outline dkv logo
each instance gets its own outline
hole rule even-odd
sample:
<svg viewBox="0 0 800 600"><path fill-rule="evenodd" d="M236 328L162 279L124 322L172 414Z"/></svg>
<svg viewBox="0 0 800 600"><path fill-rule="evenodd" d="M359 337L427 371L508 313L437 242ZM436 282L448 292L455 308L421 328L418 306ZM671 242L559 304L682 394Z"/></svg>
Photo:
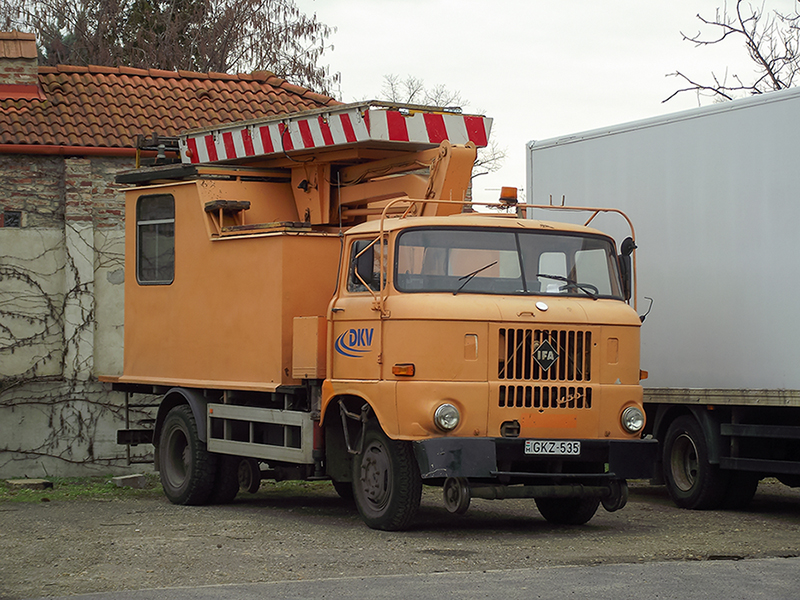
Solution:
<svg viewBox="0 0 800 600"><path fill-rule="evenodd" d="M373 339L374 328L350 329L341 334L336 340L335 345L336 352L346 357L359 358L370 352Z"/></svg>

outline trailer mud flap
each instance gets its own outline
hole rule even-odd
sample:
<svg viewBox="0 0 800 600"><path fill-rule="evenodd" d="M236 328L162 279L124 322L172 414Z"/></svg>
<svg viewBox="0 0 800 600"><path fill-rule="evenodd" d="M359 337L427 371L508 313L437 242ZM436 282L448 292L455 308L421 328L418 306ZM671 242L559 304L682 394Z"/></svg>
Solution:
<svg viewBox="0 0 800 600"><path fill-rule="evenodd" d="M649 479L653 477L654 471L654 466L659 450L659 442L654 439L641 439L637 440L610 440L608 453L609 471L622 479Z"/></svg>

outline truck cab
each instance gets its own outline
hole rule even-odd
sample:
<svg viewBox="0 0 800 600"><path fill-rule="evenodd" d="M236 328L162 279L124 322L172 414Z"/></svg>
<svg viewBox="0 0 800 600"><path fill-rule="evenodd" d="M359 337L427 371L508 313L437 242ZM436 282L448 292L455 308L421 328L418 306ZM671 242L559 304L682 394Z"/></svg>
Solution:
<svg viewBox="0 0 800 600"><path fill-rule="evenodd" d="M586 227L475 213L436 217L398 218L360 225L349 231L337 291L330 305L330 377L323 385L322 405L326 420L340 412L362 422L361 407L368 406L369 415L390 439L410 441L424 483L446 484L454 511L464 510L471 497L501 497L505 494L531 493L553 483L552 470L598 492L593 501L572 501L572 515L550 516L556 520L577 519L584 506L597 507L600 491L608 481L621 490L625 476L640 475L641 465L635 458L642 422L638 359L639 318L627 303L614 241L599 231ZM547 507L564 506L564 501L548 503L540 489L537 504ZM365 501L376 494L368 478L363 478ZM353 469L343 464L335 476L346 480Z"/></svg>

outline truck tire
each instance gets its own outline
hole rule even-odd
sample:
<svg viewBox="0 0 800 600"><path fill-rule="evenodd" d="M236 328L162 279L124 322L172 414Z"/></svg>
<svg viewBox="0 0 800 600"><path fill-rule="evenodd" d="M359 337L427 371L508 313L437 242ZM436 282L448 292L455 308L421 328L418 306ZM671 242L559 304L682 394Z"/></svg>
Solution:
<svg viewBox="0 0 800 600"><path fill-rule="evenodd" d="M760 479L760 474L751 472L737 471L729 474L728 488L723 503L723 507L727 509L740 510L746 509L751 502L757 490Z"/></svg>
<svg viewBox="0 0 800 600"><path fill-rule="evenodd" d="M800 487L800 475L794 474L780 474L775 476L780 482L789 487L794 488Z"/></svg>
<svg viewBox="0 0 800 600"><path fill-rule="evenodd" d="M208 452L205 444L199 438L196 423L190 407L184 404L176 406L169 411L162 426L159 441L159 466L161 483L165 494L172 503L182 505L201 505L207 502L214 488L218 456Z"/></svg>
<svg viewBox="0 0 800 600"><path fill-rule="evenodd" d="M332 484L336 492L341 499L348 503L352 503L354 500L353 485L351 482L347 482L332 480Z"/></svg>
<svg viewBox="0 0 800 600"><path fill-rule="evenodd" d="M419 507L421 500L422 482L417 463L409 442L390 440L376 423L372 422L367 424L365 429L362 450L353 460L353 494L356 505L364 521L370 528L391 531L403 530L409 526Z"/></svg>
<svg viewBox="0 0 800 600"><path fill-rule="evenodd" d="M222 455L218 460L217 473L213 489L209 497L208 504L228 504L232 502L236 496L240 488L239 475L239 467L244 458L236 456Z"/></svg>
<svg viewBox="0 0 800 600"><path fill-rule="evenodd" d="M542 516L550 523L560 525L581 525L587 523L595 514L600 504L600 498L535 498L536 505Z"/></svg>
<svg viewBox="0 0 800 600"><path fill-rule="evenodd" d="M668 428L663 445L663 464L664 478L669 494L677 506L690 509L712 509L720 507L727 489L727 474L717 465L709 463L707 441L698 422L692 416L684 415L677 418Z"/></svg>

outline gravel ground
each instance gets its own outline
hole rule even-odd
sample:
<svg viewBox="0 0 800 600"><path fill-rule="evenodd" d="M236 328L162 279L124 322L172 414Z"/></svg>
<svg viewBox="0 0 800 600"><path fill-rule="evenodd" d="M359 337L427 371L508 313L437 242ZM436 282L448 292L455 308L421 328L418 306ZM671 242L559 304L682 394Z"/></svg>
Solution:
<svg viewBox="0 0 800 600"><path fill-rule="evenodd" d="M44 502L34 504L0 503L0 599L22 599L106 591L352 576L497 570L542 566L660 561L715 560L800 556L800 492L770 480L762 481L752 507L747 512L685 511L672 506L664 488L634 482L627 508L612 514L601 509L587 526L558 528L541 519L532 501L514 500L498 501L474 500L468 514L459 518L444 510L438 489L425 489L422 507L412 529L403 533L373 531L364 526L353 508L324 483L286 488L266 481L257 495L241 494L232 505L204 507L173 506L164 498L137 498L121 500Z"/></svg>

